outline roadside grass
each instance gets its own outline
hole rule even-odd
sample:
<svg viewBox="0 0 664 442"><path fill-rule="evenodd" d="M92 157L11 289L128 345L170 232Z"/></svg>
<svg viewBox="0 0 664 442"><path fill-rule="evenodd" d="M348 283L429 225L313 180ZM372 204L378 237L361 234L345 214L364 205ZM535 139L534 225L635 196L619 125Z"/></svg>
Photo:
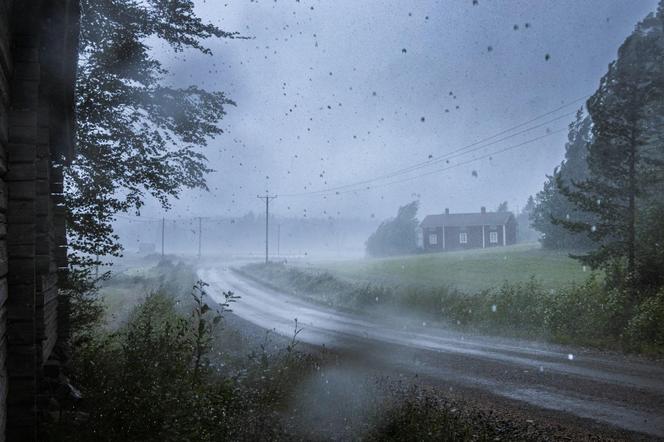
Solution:
<svg viewBox="0 0 664 442"><path fill-rule="evenodd" d="M305 268L276 263L246 265L236 271L261 283L311 301L334 308L381 315L385 313L407 317L411 315L465 331L512 336L580 346L635 352L657 356L664 354L664 333L661 326L664 316L664 293L640 305L630 305L623 294L609 284L599 275L591 273L583 281L564 284L559 289L547 288L533 276L525 281L511 282L506 280L489 289L467 292L449 286L399 285L384 283L356 282L317 268Z"/></svg>
<svg viewBox="0 0 664 442"><path fill-rule="evenodd" d="M588 277L589 271L569 256L568 252L543 250L538 244L530 243L500 248L484 249L372 259L314 262L305 267L326 271L335 276L352 281L384 285L436 287L445 286L458 289L465 292L474 292L496 287L507 281L511 283L526 283L533 277L546 289L559 289L573 283L580 283Z"/></svg>

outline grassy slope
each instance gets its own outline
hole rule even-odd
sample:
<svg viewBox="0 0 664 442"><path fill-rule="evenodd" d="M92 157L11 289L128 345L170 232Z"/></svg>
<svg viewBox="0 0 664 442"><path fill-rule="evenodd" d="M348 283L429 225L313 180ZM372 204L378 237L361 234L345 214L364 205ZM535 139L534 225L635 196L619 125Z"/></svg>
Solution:
<svg viewBox="0 0 664 442"><path fill-rule="evenodd" d="M188 296L197 278L193 268L173 258L160 263L158 258L142 258L122 262L114 267L111 278L100 285L99 292L104 304L106 320L112 328L123 322L134 308L145 301L149 294L161 290L173 296L180 297L189 300Z"/></svg>
<svg viewBox="0 0 664 442"><path fill-rule="evenodd" d="M465 251L376 259L345 261L335 261L316 263L314 267L326 270L337 276L354 281L379 283L389 285L442 286L451 286L463 291L472 292L497 287L507 280L512 283L525 282L534 276L546 289L557 289L572 283L583 281L588 275L581 264L569 257L567 252L562 252L542 250L537 244L525 244L502 248Z"/></svg>

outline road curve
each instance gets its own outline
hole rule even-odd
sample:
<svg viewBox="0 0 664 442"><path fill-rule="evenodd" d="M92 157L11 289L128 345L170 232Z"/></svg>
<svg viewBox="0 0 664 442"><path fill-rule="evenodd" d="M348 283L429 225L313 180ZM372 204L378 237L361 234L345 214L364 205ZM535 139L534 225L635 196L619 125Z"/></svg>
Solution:
<svg viewBox="0 0 664 442"><path fill-rule="evenodd" d="M543 409L557 411L658 438L664 438L664 365L619 356L584 352L569 348L514 340L483 337L418 325L403 325L388 318L368 318L322 307L272 289L242 277L227 266L203 266L199 271L199 277L210 284L210 295L219 302L223 291L231 290L241 297L233 306L234 314L258 326L286 336L292 336L295 317L303 330L297 338L306 343L344 350L358 349L378 367L390 367L434 379L439 379L525 403Z"/></svg>

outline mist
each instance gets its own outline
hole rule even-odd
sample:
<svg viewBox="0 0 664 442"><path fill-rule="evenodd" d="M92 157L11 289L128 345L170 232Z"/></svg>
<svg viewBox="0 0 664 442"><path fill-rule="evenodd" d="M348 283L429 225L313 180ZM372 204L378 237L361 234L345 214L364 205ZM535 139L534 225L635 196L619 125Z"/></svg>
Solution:
<svg viewBox="0 0 664 442"><path fill-rule="evenodd" d="M201 2L196 5L202 17L250 39L209 41L214 56L154 48L171 73L167 80L181 86L192 84L223 91L237 103L222 122L226 134L210 142L205 151L215 172L207 177L210 191L187 191L166 215L155 202L149 202L141 214L154 217L240 216L263 209L256 194L277 194L272 213L286 217L351 217L369 220L391 217L398 206L419 198L422 213L440 213L446 206L457 212L477 211L481 205L493 208L506 199L512 211L524 205L528 196L536 193L563 156L567 125L595 88L620 44L638 20L654 9L657 1L538 2L459 2L421 2L414 6L400 2ZM357 184L418 163L423 165L411 172ZM561 107L567 106L535 122L492 138L488 138ZM449 158L450 153L483 140L467 153ZM525 143L504 153L500 150Z"/></svg>

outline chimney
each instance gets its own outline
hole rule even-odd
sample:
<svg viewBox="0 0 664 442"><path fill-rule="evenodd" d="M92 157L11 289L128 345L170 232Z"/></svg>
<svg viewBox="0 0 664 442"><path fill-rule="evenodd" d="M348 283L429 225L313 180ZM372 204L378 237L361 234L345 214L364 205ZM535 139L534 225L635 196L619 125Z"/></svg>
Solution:
<svg viewBox="0 0 664 442"><path fill-rule="evenodd" d="M450 211L449 213L449 208L445 208L445 214L448 215L449 215Z"/></svg>
<svg viewBox="0 0 664 442"><path fill-rule="evenodd" d="M486 213L486 207L482 206L481 209L481 213L484 214Z"/></svg>

